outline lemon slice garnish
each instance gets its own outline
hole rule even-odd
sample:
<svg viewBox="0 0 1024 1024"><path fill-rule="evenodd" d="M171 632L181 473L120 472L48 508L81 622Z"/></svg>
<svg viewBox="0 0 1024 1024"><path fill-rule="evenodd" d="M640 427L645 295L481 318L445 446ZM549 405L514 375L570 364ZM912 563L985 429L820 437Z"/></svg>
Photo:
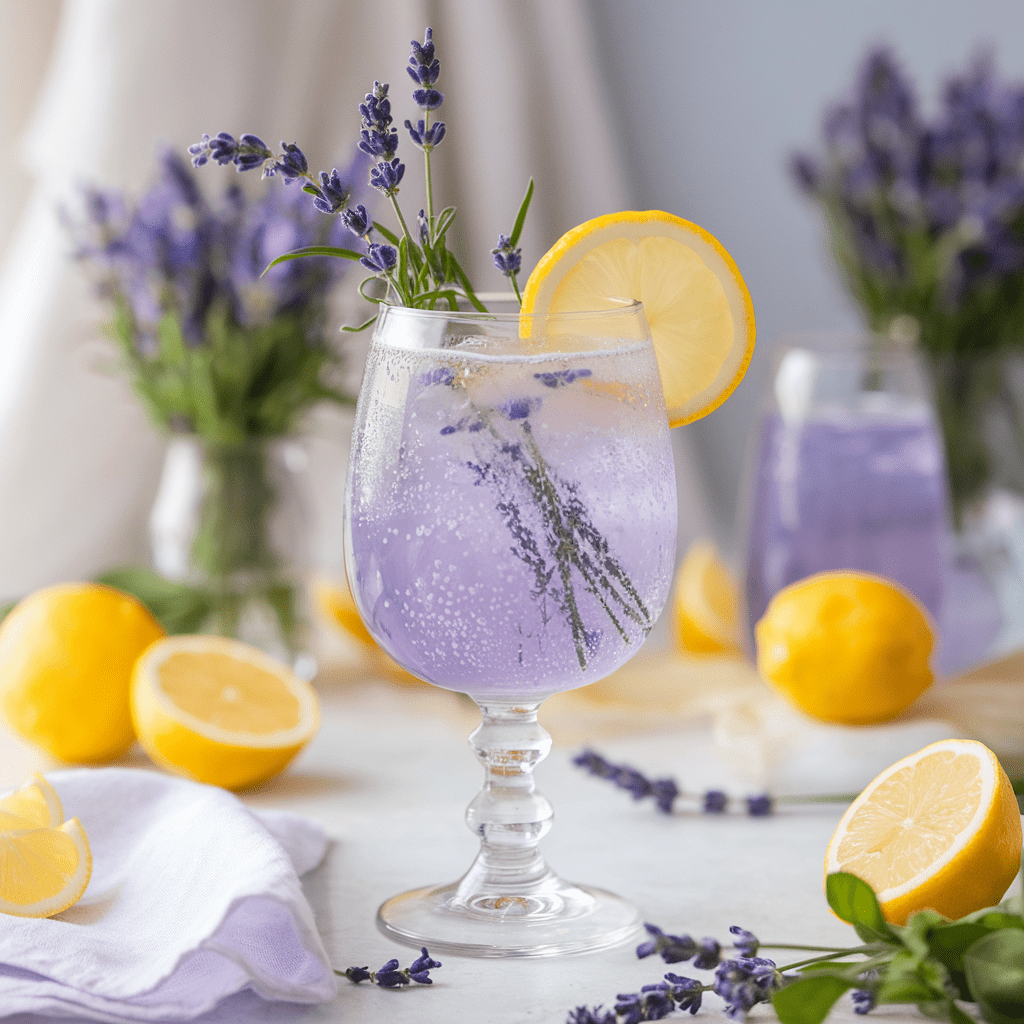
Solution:
<svg viewBox="0 0 1024 1024"><path fill-rule="evenodd" d="M253 785L279 773L315 733L319 725L319 705L314 689L283 664L240 641L211 636L174 636L151 645L134 666L131 695L132 715L140 744L153 760L170 770L201 782L237 789Z"/></svg>
<svg viewBox="0 0 1024 1024"><path fill-rule="evenodd" d="M711 412L729 396L742 378L753 354L755 333L754 313L750 295L732 258L715 238L694 223L661 211L627 211L597 217L568 231L540 260L523 289L523 313L565 312L612 309L626 299L642 301L654 343L671 427L689 423Z"/></svg>
<svg viewBox="0 0 1024 1024"><path fill-rule="evenodd" d="M52 787L41 775L36 774L19 788L0 800L0 831L11 831L17 829L46 827L57 828L64 822L63 810L59 799Z"/></svg>
<svg viewBox="0 0 1024 1024"><path fill-rule="evenodd" d="M928 907L954 919L999 902L1019 870L1022 841L1021 819L1011 783L993 753L977 741L951 739L937 742L900 761L881 773L848 808L828 845L824 874L846 870L872 886L887 920L901 926L911 913Z"/></svg>

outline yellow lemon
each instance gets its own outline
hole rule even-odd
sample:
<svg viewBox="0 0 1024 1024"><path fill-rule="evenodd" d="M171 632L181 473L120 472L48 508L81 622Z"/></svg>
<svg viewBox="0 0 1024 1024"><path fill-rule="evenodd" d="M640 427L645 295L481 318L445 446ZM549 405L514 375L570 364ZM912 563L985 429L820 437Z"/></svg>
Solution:
<svg viewBox="0 0 1024 1024"><path fill-rule="evenodd" d="M365 648L376 649L376 644L363 622L346 581L329 581L321 579L315 582L312 589L314 605L325 621L341 629L343 633L358 641Z"/></svg>
<svg viewBox="0 0 1024 1024"><path fill-rule="evenodd" d="M346 580L335 582L320 580L313 585L313 599L315 607L326 621L357 641L370 662L374 673L403 685L429 685L403 668L379 647L362 620Z"/></svg>
<svg viewBox="0 0 1024 1024"><path fill-rule="evenodd" d="M755 629L758 669L764 677L806 713L822 721L852 725L880 723L894 718L930 686L934 678L929 663L934 640L932 627L922 606L907 591L880 577L849 571L819 573L786 587L775 595Z"/></svg>
<svg viewBox="0 0 1024 1024"><path fill-rule="evenodd" d="M1010 781L992 751L977 741L950 739L934 743L892 765L871 782L846 811L828 845L824 875L843 870L856 875L873 887L886 920L901 926L912 913L927 907L953 919L999 903L1020 868L1022 833L1020 814Z"/></svg>
<svg viewBox="0 0 1024 1024"><path fill-rule="evenodd" d="M730 572L722 562L714 544L706 540L697 540L691 544L677 572L672 610L674 633L681 647L689 652L712 654L741 652L738 591Z"/></svg>
<svg viewBox="0 0 1024 1024"><path fill-rule="evenodd" d="M671 426L681 425L702 417L724 402L741 380L753 354L755 333L753 305L747 288L732 258L715 238L695 224L661 211L626 211L594 218L567 232L540 260L523 288L523 313L536 313L614 309L623 298L641 301L651 330Z"/></svg>
<svg viewBox="0 0 1024 1024"><path fill-rule="evenodd" d="M234 789L252 786L280 772L315 733L319 725L319 705L314 689L281 663L239 641L210 636L174 636L155 642L136 662L131 689L131 709L140 744L157 764L197 781Z"/></svg>
<svg viewBox="0 0 1024 1024"><path fill-rule="evenodd" d="M139 654L165 631L140 601L117 590L91 583L66 583L45 588L20 601L0 625L0 709L13 730L53 755L66 762L93 763L108 761L124 753L134 739L128 696L132 667Z"/></svg>
<svg viewBox="0 0 1024 1024"><path fill-rule="evenodd" d="M0 800L0 913L25 917L48 917L61 912L79 900L86 889L91 874L92 860L87 837L77 818L64 822L59 800L49 784L37 774L19 789Z"/></svg>

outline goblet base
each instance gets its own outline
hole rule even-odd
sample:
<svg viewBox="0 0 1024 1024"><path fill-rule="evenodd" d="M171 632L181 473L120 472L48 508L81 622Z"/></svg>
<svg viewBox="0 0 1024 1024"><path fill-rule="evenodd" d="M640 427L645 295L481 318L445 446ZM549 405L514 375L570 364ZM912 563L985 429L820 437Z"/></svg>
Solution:
<svg viewBox="0 0 1024 1024"><path fill-rule="evenodd" d="M574 885L549 874L546 878L517 892L466 892L460 883L411 890L387 900L378 910L377 921L380 931L399 942L439 952L476 957L551 957L598 950L622 944L639 935L641 918L638 910L629 902L601 889Z"/></svg>

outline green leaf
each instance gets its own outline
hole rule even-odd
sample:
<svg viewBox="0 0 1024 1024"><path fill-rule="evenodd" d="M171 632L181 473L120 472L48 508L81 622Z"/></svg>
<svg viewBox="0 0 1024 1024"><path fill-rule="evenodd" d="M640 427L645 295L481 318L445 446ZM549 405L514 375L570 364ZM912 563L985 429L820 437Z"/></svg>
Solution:
<svg viewBox="0 0 1024 1024"><path fill-rule="evenodd" d="M456 215L456 207L446 207L440 214L437 219L434 238L436 247L437 242L441 241L455 219Z"/></svg>
<svg viewBox="0 0 1024 1024"><path fill-rule="evenodd" d="M519 209L510 238L510 244L515 247L520 236L532 198L534 190L534 181L532 177L529 180L526 192Z"/></svg>
<svg viewBox="0 0 1024 1024"><path fill-rule="evenodd" d="M377 315L375 315L356 327L345 325L342 326L341 330L347 332L357 333L362 331L369 327L377 321Z"/></svg>
<svg viewBox="0 0 1024 1024"><path fill-rule="evenodd" d="M927 909L912 914L902 932L902 940L904 945L913 952L923 957L928 955L930 951L930 937L935 928L948 920L933 910Z"/></svg>
<svg viewBox="0 0 1024 1024"><path fill-rule="evenodd" d="M457 280L463 289L467 298L478 312L489 312L486 308L475 295L468 277L462 269L456 259L450 252L446 251L449 265Z"/></svg>
<svg viewBox="0 0 1024 1024"><path fill-rule="evenodd" d="M977 940L963 955L964 968L970 990L981 1010L984 1018L992 1024L1018 1024L1024 1020L1024 932L1016 928L1005 928L988 934Z"/></svg>
<svg viewBox="0 0 1024 1024"><path fill-rule="evenodd" d="M399 243L399 239L397 235L379 223L375 221L373 227L373 229L381 235L392 245L397 247Z"/></svg>
<svg viewBox="0 0 1024 1024"><path fill-rule="evenodd" d="M826 878L826 895L830 906L841 919L853 925L859 937L866 942L883 941L888 943L899 944L899 938L884 918L874 892L868 884L856 876L845 872L834 872Z"/></svg>
<svg viewBox="0 0 1024 1024"><path fill-rule="evenodd" d="M329 256L358 261L364 254L358 253L348 249L329 246L310 246L294 250L275 258L265 269L261 277L278 264L291 260L312 256Z"/></svg>
<svg viewBox="0 0 1024 1024"><path fill-rule="evenodd" d="M946 993L940 988L938 992L929 981L921 977L919 971L922 965L922 958L905 951L899 951L893 958L884 970L877 992L878 1003L927 1003L946 1000Z"/></svg>
<svg viewBox="0 0 1024 1024"><path fill-rule="evenodd" d="M18 603L17 601L14 601L0 606L0 622L2 622Z"/></svg>
<svg viewBox="0 0 1024 1024"><path fill-rule="evenodd" d="M169 633L173 634L197 632L214 607L215 599L213 595L199 588L169 580L152 570L142 567L125 566L111 569L95 577L95 582L109 586L134 596L147 607Z"/></svg>
<svg viewBox="0 0 1024 1024"><path fill-rule="evenodd" d="M775 992L772 997L773 1006L782 1024L820 1024L842 994L852 987L851 983L838 977L817 975L809 977L801 977Z"/></svg>

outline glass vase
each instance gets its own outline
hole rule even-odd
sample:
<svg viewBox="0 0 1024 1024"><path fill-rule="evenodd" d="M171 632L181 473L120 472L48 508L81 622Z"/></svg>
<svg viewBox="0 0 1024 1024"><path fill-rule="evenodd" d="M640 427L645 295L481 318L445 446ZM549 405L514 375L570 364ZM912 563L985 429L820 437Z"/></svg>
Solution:
<svg viewBox="0 0 1024 1024"><path fill-rule="evenodd" d="M307 461L304 449L294 439L250 439L237 443L214 442L191 435L171 439L149 525L155 570L168 579L188 587L181 592L196 604L197 631L237 638L289 663L304 676L311 676L315 667L308 649L308 616L304 586L308 568L306 517L302 483Z"/></svg>
<svg viewBox="0 0 1024 1024"><path fill-rule="evenodd" d="M954 542L948 580L948 603L942 668L951 673L1024 646L1024 354L1003 349L992 352L924 355L942 431L948 475Z"/></svg>

